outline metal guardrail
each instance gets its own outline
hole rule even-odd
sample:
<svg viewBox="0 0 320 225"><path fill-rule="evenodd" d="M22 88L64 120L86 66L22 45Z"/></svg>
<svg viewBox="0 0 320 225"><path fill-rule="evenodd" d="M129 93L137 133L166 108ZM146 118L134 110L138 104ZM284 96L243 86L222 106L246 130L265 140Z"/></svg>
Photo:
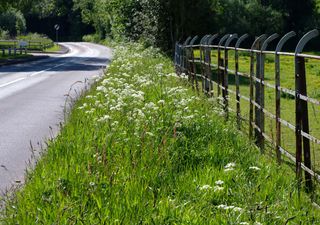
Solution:
<svg viewBox="0 0 320 225"><path fill-rule="evenodd" d="M210 35L206 35L200 39L198 36L190 37L182 44L177 43L175 47L175 54L174 59L176 70L179 75L185 74L195 90L200 92L199 81L201 81L203 92L210 96L216 95L218 97L222 96L222 102L225 118L228 119L229 111L233 111L236 113L238 128L240 129L241 122L246 119L241 116L241 99L247 101L250 105L248 122L250 138L255 139L257 145L263 154L265 147L265 142L270 143L274 147L278 163L282 163L282 156L285 156L295 164L297 178L299 182L299 188L303 180L302 171L304 171L304 180L307 191L313 189L313 179L320 181L320 176L312 169L310 147L310 142L320 146L320 139L310 134L309 127L308 105L313 105L320 106L320 101L316 99L309 97L307 93L306 70L306 59L311 59L320 60L320 56L304 54L302 54L305 45L311 40L319 35L319 30L312 30L303 36L297 45L294 53L286 52L282 52L283 47L292 37L296 36L295 32L290 32L285 35L278 41L275 51L266 51L269 43L274 42L279 36L277 33L270 36L264 34L256 38L250 49L240 48L241 45L248 37L247 33L239 38L237 34L226 34L220 38L218 44L213 45L213 42L217 40L218 34ZM295 91L281 86L280 79L280 56L294 56L295 74L294 72L295 84ZM295 99L295 125L281 118L281 92L291 96ZM292 154L281 145L282 138L281 131L282 125L295 132L295 154ZM265 58L269 53L275 56L274 64L275 72L274 76L275 84L271 84L265 80ZM265 107L265 87L274 89L275 93L275 113L269 112ZM245 52L250 54L250 69L249 73L244 73L239 71L239 52ZM265 117L272 119L276 124L276 137L274 141L265 131ZM245 96L240 93L240 77L244 77L250 81L249 87L250 91L249 96ZM230 49L234 51L235 70L229 69L229 53ZM229 74L235 75L235 91L229 88ZM230 109L229 104L231 94L235 95L236 106L236 110ZM217 51L217 63L212 63L212 51ZM194 55L196 49L201 53L197 59ZM215 80L213 79L214 69L216 69ZM237 39L235 46L229 46ZM214 92L214 86L218 88Z"/></svg>

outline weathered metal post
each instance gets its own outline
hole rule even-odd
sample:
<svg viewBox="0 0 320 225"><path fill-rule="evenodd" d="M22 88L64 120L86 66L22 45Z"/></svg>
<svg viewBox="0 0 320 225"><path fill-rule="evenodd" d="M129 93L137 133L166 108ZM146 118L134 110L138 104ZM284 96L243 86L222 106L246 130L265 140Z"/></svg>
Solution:
<svg viewBox="0 0 320 225"><path fill-rule="evenodd" d="M175 46L174 61L175 66L179 65L178 64L178 49L179 43L177 42L176 41Z"/></svg>
<svg viewBox="0 0 320 225"><path fill-rule="evenodd" d="M205 62L205 42L206 44L208 37L211 35L205 35L200 41L200 65L202 66L200 66L202 78L201 82L202 86L202 90L205 94L206 91L205 90L205 65L206 67Z"/></svg>
<svg viewBox="0 0 320 225"><path fill-rule="evenodd" d="M221 47L226 40L230 37L230 34L227 34L221 38L218 44L218 62L217 79L218 88L217 93L217 95L218 99L221 93L221 89L220 86L223 78L223 74L224 74L221 69L222 66L223 68L224 61L221 57Z"/></svg>
<svg viewBox="0 0 320 225"><path fill-rule="evenodd" d="M207 95L209 95L209 89L207 73L207 67L208 69L207 62L208 61L207 58L208 44L208 40L213 36L208 34L203 42L203 65L202 69L203 83L203 92Z"/></svg>
<svg viewBox="0 0 320 225"><path fill-rule="evenodd" d="M283 36L277 45L275 52L275 79L276 91L275 89L276 95L276 145L276 152L277 160L280 165L281 161L281 153L280 149L281 145L281 121L280 123L281 115L281 100L280 79L280 57L279 52L281 52L284 45L287 41L296 35L296 33L292 31Z"/></svg>
<svg viewBox="0 0 320 225"><path fill-rule="evenodd" d="M228 54L229 50L228 48L233 40L237 39L238 37L238 35L236 34L232 34L227 40L224 47L225 47L224 50L224 75L222 81L223 91L222 89L223 97L223 103L225 115L225 119L227 120L229 116L229 109L228 111L229 103L229 95L228 91L229 85L228 86L229 81L228 72Z"/></svg>
<svg viewBox="0 0 320 225"><path fill-rule="evenodd" d="M195 87L198 94L199 92L199 90L197 78L196 72L197 74L196 67L194 52L194 46L193 48L194 43L198 40L198 36L196 35L191 41L189 45L189 49L191 58L191 62L189 71L191 71L191 78L192 86L193 90Z"/></svg>
<svg viewBox="0 0 320 225"><path fill-rule="evenodd" d="M262 153L264 153L265 141L264 137L265 129L265 115L263 111L265 107L265 87L264 83L265 71L265 54L262 52L267 50L268 44L280 36L278 34L274 34L270 36L263 42L261 49L260 56L260 70L259 74L257 71L257 77L259 81L257 86L260 88L256 89L256 93L257 93L256 97L256 101L259 105L261 107L257 109L258 113L256 113L256 123L259 128L259 131L257 131L256 136L256 142L258 146L259 146Z"/></svg>
<svg viewBox="0 0 320 225"><path fill-rule="evenodd" d="M239 69L239 54L238 49L243 41L249 37L249 35L247 34L245 34L241 36L236 43L235 48L235 73L236 91L236 104L237 124L239 131L241 128L241 118L240 99L240 88Z"/></svg>
<svg viewBox="0 0 320 225"><path fill-rule="evenodd" d="M178 43L180 42L176 42L175 47L175 53L174 57L175 65L176 73L180 76L182 72L182 48L180 44Z"/></svg>
<svg viewBox="0 0 320 225"><path fill-rule="evenodd" d="M213 89L212 77L211 62L211 49L213 49L209 46L212 45L214 40L218 37L218 34L214 34L207 40L207 44L206 61L207 68L206 71L206 76L207 80L206 85L206 91L207 89L210 96L214 96Z"/></svg>
<svg viewBox="0 0 320 225"><path fill-rule="evenodd" d="M250 102L249 121L249 137L252 138L253 138L253 118L254 114L253 112L254 106L253 102L254 96L254 84L253 77L255 76L254 65L254 50L256 50L259 44L266 39L266 34L264 34L258 37L257 37L251 47L250 58ZM259 63L258 60L259 57L257 57L257 64ZM258 69L257 72L259 72Z"/></svg>
<svg viewBox="0 0 320 225"><path fill-rule="evenodd" d="M301 168L302 156L302 131L309 134L308 103L300 98L300 94L301 95L307 96L306 78L305 65L305 58L298 55L302 52L306 44L312 39L319 35L319 30L312 30L303 36L299 42L296 48L295 53L295 73L296 103L296 171L299 187L302 180L302 172ZM304 163L307 168L311 169L310 143L310 139L303 137L303 145ZM307 172L305 172L305 176L306 188L308 191L312 189L312 179L311 175Z"/></svg>
<svg viewBox="0 0 320 225"><path fill-rule="evenodd" d="M189 36L183 44L182 49L182 68L183 74L184 72L187 76L188 75L187 72L187 68L186 68L188 65L188 51L186 46L188 45L192 38Z"/></svg>

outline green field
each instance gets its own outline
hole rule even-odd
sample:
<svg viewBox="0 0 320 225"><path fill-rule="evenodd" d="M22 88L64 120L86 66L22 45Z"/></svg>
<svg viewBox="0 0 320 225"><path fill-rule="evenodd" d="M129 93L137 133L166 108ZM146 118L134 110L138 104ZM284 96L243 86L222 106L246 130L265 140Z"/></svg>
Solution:
<svg viewBox="0 0 320 225"><path fill-rule="evenodd" d="M224 123L219 114L221 110L209 99L204 96L195 96L187 81L177 77L173 71L172 62L158 51L152 48L145 49L136 43L115 48L115 57L107 72L89 92L83 95L76 105L57 139L49 143L49 147L38 162L34 171L29 172L25 186L8 199L0 217L0 223L7 224L220 224L316 224L320 222L320 214L318 209L312 206L308 196L302 191L299 198L294 172L287 166L279 166L267 157L261 155L256 147L233 126L234 122Z"/></svg>
<svg viewBox="0 0 320 225"><path fill-rule="evenodd" d="M61 47L59 45L55 44L53 46L44 50L44 52L56 52L60 51Z"/></svg>

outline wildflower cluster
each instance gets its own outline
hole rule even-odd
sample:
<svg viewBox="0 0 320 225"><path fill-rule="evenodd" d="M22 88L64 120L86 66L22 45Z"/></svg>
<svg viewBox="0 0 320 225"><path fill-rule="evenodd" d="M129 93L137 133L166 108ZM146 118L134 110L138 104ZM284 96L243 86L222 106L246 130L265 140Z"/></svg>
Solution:
<svg viewBox="0 0 320 225"><path fill-rule="evenodd" d="M136 45L132 44L131 48L126 48L122 46L115 48L114 52L115 58L107 73L96 88L95 94L86 96L86 102L77 108L87 115L88 119L94 120L98 130L102 127L108 130L109 135L116 134L120 132L123 134L123 139L132 143L137 147L141 147L143 141L147 138L152 138L158 134L163 135L164 131L164 125L167 127L172 127L175 137L180 137L181 133L175 130L183 125L192 122L195 118L199 117L199 111L190 106L198 101L199 97L194 96L190 97L189 90L185 87L177 83L177 76L170 68L165 67L163 63L157 63L150 61L150 65L143 64L140 58L149 58L155 60L162 57L158 51L152 48L142 50L140 45ZM178 85L167 85L171 83ZM140 52L133 54L131 52Z"/></svg>

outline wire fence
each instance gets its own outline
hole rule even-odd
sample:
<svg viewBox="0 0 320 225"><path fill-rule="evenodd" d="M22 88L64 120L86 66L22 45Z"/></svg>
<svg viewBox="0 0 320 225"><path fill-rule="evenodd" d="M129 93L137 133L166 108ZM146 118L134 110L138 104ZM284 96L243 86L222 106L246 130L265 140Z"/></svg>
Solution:
<svg viewBox="0 0 320 225"><path fill-rule="evenodd" d="M217 34L213 35L206 35L200 39L198 36L190 37L182 44L176 43L174 60L178 75L186 75L192 86L197 92L202 91L210 97L216 97L218 102L223 108L225 119L229 118L230 112L235 115L239 130L245 128L250 138L254 139L263 154L266 150L266 146L271 146L279 164L286 160L294 163L299 186L304 185L309 192L314 189L315 180L320 182L320 176L318 172L320 167L320 122L317 116L320 111L320 79L315 79L320 75L319 68L320 56L309 54L303 54L304 47L311 40L319 35L319 30L312 30L303 36L299 41L294 52L282 52L284 45L291 39L296 36L295 32L290 32L282 37L276 34L269 36L264 34L256 38L252 44L251 48L240 48L249 35L226 34L219 39ZM276 39L280 39L274 51L266 51L270 43L275 43Z"/></svg>

